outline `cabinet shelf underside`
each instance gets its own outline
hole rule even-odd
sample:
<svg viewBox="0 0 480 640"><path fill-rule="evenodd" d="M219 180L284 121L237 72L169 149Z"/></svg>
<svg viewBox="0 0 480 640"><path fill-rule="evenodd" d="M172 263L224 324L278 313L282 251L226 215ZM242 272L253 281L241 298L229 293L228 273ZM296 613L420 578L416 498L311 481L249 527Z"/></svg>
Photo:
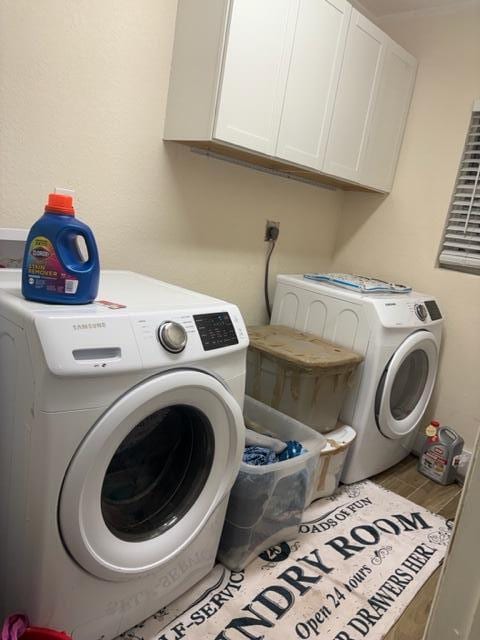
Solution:
<svg viewBox="0 0 480 640"><path fill-rule="evenodd" d="M288 178L304 181L321 186L327 186L350 191L355 191L384 194L384 192L338 179L322 173L282 161L272 157L250 152L241 148L213 141L190 141L183 140L179 141L174 141L191 148L199 150L227 160L236 160L251 166L270 171Z"/></svg>

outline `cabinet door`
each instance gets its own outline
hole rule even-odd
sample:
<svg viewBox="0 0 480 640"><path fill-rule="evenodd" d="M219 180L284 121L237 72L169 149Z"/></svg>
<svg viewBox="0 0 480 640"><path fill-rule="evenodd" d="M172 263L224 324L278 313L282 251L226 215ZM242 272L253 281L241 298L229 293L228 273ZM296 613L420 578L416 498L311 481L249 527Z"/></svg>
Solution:
<svg viewBox="0 0 480 640"><path fill-rule="evenodd" d="M323 165L329 129L351 11L351 5L345 0L300 0L298 16L284 102L276 155L281 158L319 170Z"/></svg>
<svg viewBox="0 0 480 640"><path fill-rule="evenodd" d="M353 8L348 32L344 57L327 146L324 168L324 172L349 180L360 182L362 163L365 152L368 130L382 69L387 36L377 27Z"/></svg>
<svg viewBox="0 0 480 640"><path fill-rule="evenodd" d="M223 71L219 92L214 137L219 140L270 155L274 154L276 145L290 57L298 5L298 0L232 0L230 20L223 65Z"/></svg>
<svg viewBox="0 0 480 640"><path fill-rule="evenodd" d="M394 42L389 39L386 45L386 54L380 81L378 95L375 101L362 170L361 183L388 192L392 186L414 85L417 65L415 58Z"/></svg>

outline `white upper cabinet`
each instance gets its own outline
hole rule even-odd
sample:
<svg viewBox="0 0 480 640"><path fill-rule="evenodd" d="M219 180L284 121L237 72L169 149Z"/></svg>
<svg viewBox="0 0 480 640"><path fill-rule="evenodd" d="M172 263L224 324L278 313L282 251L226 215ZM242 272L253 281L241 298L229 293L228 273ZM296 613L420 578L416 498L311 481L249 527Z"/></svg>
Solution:
<svg viewBox="0 0 480 640"><path fill-rule="evenodd" d="M324 165L324 172L380 191L389 191L392 186L414 85L417 64L415 59L377 27L358 12L353 9L346 43L345 54L333 114Z"/></svg>
<svg viewBox="0 0 480 640"><path fill-rule="evenodd" d="M347 37L344 59L341 72L327 147L324 169L327 173L357 182L360 178L366 149L368 132L383 65L387 37L382 31L357 11L353 9Z"/></svg>
<svg viewBox="0 0 480 640"><path fill-rule="evenodd" d="M233 0L225 52L214 133L214 138L269 155L274 155L276 145L290 57L292 51L294 31L298 8L298 0Z"/></svg>
<svg viewBox="0 0 480 640"><path fill-rule="evenodd" d="M361 183L380 190L389 191L392 186L401 145L415 80L417 65L415 58L390 39L387 40L383 67L377 95L374 104L360 180Z"/></svg>
<svg viewBox="0 0 480 640"><path fill-rule="evenodd" d="M348 25L352 8L346 0L300 0L292 54L290 64L276 153L277 157L319 170L323 167L326 146L343 55Z"/></svg>
<svg viewBox="0 0 480 640"><path fill-rule="evenodd" d="M179 141L227 155L320 180L326 180L383 191L391 190L415 79L416 63L414 58L344 0L178 0L176 29L164 134L165 139Z"/></svg>

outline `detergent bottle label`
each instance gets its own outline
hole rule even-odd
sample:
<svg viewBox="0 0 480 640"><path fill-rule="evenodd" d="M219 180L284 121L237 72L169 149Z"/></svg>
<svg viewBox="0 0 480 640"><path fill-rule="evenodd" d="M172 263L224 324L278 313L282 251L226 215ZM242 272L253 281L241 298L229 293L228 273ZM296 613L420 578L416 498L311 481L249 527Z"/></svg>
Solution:
<svg viewBox="0 0 480 640"><path fill-rule="evenodd" d="M26 265L28 284L38 290L66 294L75 294L78 288L78 280L67 273L57 256L56 252L50 240L43 236L36 236L31 242L28 251Z"/></svg>

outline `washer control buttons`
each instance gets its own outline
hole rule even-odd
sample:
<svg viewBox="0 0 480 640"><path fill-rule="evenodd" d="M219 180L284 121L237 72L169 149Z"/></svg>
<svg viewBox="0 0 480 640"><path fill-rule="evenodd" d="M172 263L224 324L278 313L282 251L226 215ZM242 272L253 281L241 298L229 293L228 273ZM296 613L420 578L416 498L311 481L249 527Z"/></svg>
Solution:
<svg viewBox="0 0 480 640"><path fill-rule="evenodd" d="M204 350L208 351L238 344L238 339L231 319L227 311L214 313L195 315L194 319Z"/></svg>
<svg viewBox="0 0 480 640"><path fill-rule="evenodd" d="M165 321L158 327L158 338L162 346L171 353L179 353L183 351L187 343L187 334L183 326L177 322L169 321Z"/></svg>
<svg viewBox="0 0 480 640"><path fill-rule="evenodd" d="M415 312L418 318L424 323L427 319L428 315L426 307L422 304L416 304L415 307Z"/></svg>

